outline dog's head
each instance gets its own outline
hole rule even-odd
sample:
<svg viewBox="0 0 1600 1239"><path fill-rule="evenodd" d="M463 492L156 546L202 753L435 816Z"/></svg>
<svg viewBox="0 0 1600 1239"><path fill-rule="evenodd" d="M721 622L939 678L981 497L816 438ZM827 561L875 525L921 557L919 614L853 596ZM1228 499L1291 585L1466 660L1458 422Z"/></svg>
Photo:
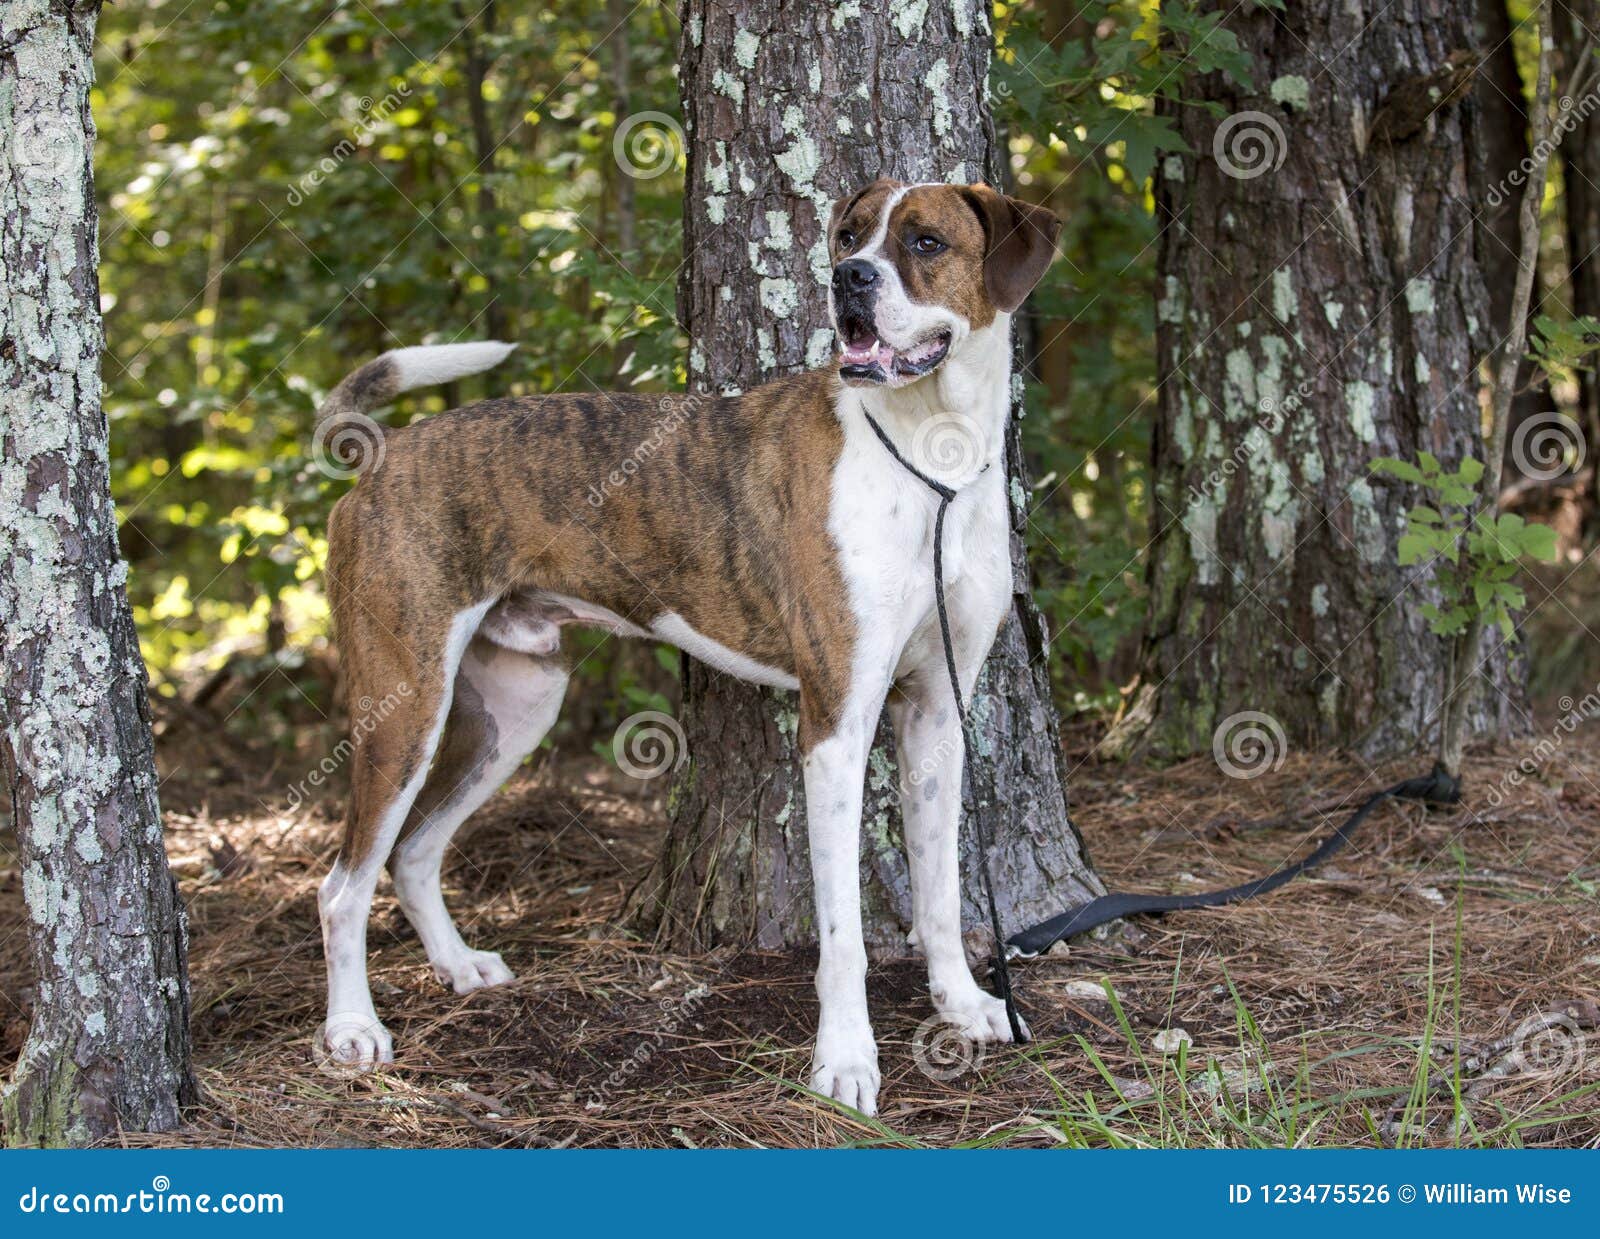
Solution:
<svg viewBox="0 0 1600 1239"><path fill-rule="evenodd" d="M987 185L906 184L882 178L834 206L829 235L833 265L831 306L840 348L840 376L853 385L904 386L934 372L958 352L971 334L991 325L997 314L1014 312L1043 275L1053 257L1061 223L1052 212L998 193Z"/></svg>

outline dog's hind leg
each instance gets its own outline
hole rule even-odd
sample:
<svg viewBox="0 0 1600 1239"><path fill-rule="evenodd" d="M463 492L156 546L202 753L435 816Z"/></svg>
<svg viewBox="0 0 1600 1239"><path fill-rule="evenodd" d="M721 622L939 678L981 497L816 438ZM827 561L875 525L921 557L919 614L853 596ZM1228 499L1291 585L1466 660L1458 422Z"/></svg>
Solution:
<svg viewBox="0 0 1600 1239"><path fill-rule="evenodd" d="M458 672L447 724L429 777L414 802L389 863L398 899L418 934L439 980L461 994L514 979L498 953L469 949L445 906L440 883L442 860L456 831L538 745L557 717L567 683L567 673L557 662L502 648L480 637L471 643Z"/></svg>
<svg viewBox="0 0 1600 1239"><path fill-rule="evenodd" d="M341 648L346 651L351 705L351 796L342 851L318 893L329 982L328 1016L321 1038L327 1051L342 1065L367 1068L392 1060L392 1041L375 1014L367 978L367 923L376 882L414 800L424 784L449 709L452 686L465 649L488 605L483 603L456 614L447 629L431 638L413 629L399 637L358 608L339 616Z"/></svg>

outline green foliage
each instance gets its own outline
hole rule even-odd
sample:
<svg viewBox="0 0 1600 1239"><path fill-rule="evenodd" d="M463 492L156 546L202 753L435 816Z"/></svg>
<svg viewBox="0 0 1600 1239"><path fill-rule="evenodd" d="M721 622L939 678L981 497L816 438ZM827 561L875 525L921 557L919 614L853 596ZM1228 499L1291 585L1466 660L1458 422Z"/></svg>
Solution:
<svg viewBox="0 0 1600 1239"><path fill-rule="evenodd" d="M1529 356L1548 372L1553 373L1562 370L1595 369L1594 356L1600 348L1600 319L1590 316L1579 316L1563 321L1547 315L1539 315L1535 317Z"/></svg>
<svg viewBox="0 0 1600 1239"><path fill-rule="evenodd" d="M998 116L1008 132L1021 193L1050 205L1062 219L1061 256L1033 296L1035 377L1025 396L1024 445L1037 482L1027 499L1029 540L1039 600L1052 636L1052 663L1063 708L1095 709L1115 700L1117 687L1131 675L1135 641L1144 616L1142 551L1147 535L1147 460L1155 374L1154 262L1158 248L1149 178L1160 153L1185 149L1167 114L1156 115L1158 97L1176 98L1190 73L1217 71L1247 81L1250 65L1219 13L1171 0L1159 8L1148 0L1100 0L1072 8L1072 21L1056 30L1041 5L1004 5L991 81Z"/></svg>
<svg viewBox="0 0 1600 1239"><path fill-rule="evenodd" d="M1499 515L1478 506L1478 485L1485 471L1481 462L1467 457L1456 470L1446 470L1432 453L1420 452L1417 463L1385 457L1372 462L1372 472L1420 487L1434 502L1415 506L1407 513L1407 528L1397 547L1401 566L1432 566L1432 578L1441 593L1441 602L1424 604L1422 611L1436 636L1459 637L1479 615L1499 628L1508 641L1516 635L1511 612L1525 606L1525 593L1514 580L1525 557L1551 563L1556 557L1556 531L1550 526L1529 523L1514 514Z"/></svg>
<svg viewBox="0 0 1600 1239"><path fill-rule="evenodd" d="M1232 31L1225 28L1226 12L1202 10L1197 3L1169 3L1161 6L1158 25L1155 6L1111 1L1081 5L1069 31L1047 39L1041 31L1044 15L1031 9L1019 12L1005 32L1003 49L992 74L992 86L1024 133L1047 131L1076 159L1096 159L1102 152L1118 161L1133 184L1142 185L1151 174L1158 152L1188 149L1167 115L1156 115L1149 104L1185 75L1221 72L1248 86L1250 61Z"/></svg>
<svg viewBox="0 0 1600 1239"><path fill-rule="evenodd" d="M349 486L306 465L315 401L352 367L392 346L503 334L523 345L493 376L405 399L389 418L399 424L487 393L633 385L665 389L682 382L672 299L680 246L681 157L659 176L635 179L635 247L620 255L614 106L603 8L563 0L544 6L457 6L414 0L335 6L303 0L132 0L104 11L94 96L107 350L105 399L113 430L113 476L136 616L158 690L167 692L233 657L317 642L327 623L320 582L327 508ZM629 111L677 112L673 59L677 28L661 6L639 6L628 20L633 72Z"/></svg>

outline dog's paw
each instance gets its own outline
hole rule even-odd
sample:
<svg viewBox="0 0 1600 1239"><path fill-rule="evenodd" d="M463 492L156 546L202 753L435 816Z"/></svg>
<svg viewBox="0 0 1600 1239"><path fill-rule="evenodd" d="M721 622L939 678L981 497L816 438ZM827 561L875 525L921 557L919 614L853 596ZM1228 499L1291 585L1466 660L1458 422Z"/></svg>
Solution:
<svg viewBox="0 0 1600 1239"><path fill-rule="evenodd" d="M463 995L484 988L509 982L516 978L497 952L465 950L459 954L434 962L435 975L456 993Z"/></svg>
<svg viewBox="0 0 1600 1239"><path fill-rule="evenodd" d="M394 1061L392 1037L375 1015L347 1014L330 1017L321 1030L319 1041L319 1057L326 1069L340 1074L368 1072Z"/></svg>
<svg viewBox="0 0 1600 1239"><path fill-rule="evenodd" d="M1000 999L974 986L954 996L941 996L935 992L935 1006L940 1016L964 1038L974 1043L1011 1042L1013 1037L1004 1002ZM1031 1037L1027 1025L1018 1015L1024 1037Z"/></svg>
<svg viewBox="0 0 1600 1239"><path fill-rule="evenodd" d="M869 1030L863 1035L832 1036L825 1034L818 1036L811 1082L812 1090L869 1116L876 1115L878 1092L881 1080L875 1043Z"/></svg>

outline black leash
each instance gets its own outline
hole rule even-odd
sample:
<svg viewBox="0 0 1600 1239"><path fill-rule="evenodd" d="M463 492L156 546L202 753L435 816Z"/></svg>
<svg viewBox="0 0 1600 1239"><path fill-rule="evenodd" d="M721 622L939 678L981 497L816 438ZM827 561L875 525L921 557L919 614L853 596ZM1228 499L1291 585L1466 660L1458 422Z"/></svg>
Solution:
<svg viewBox="0 0 1600 1239"><path fill-rule="evenodd" d="M1008 965L1011 958L1032 958L1058 942L1127 916L1222 906L1268 893L1316 866L1347 845L1357 829L1380 803L1389 797L1446 806L1460 801L1461 783L1436 763L1430 775L1404 780L1373 794L1309 855L1266 876L1228 888L1184 895L1151 895L1114 891L1017 933L1007 940L1003 935L994 890L989 857L990 842L981 814L974 817L981 879L996 947L992 968L1016 1043L1027 1041L1015 1003ZM868 424L891 457L939 498L934 533L934 572L935 600L948 675L962 731L964 750L973 751L968 716L957 673L943 581L943 530L947 509L958 492L928 476L905 458L873 416L865 414Z"/></svg>
<svg viewBox="0 0 1600 1239"><path fill-rule="evenodd" d="M1460 782L1436 763L1430 775L1404 780L1373 794L1309 855L1271 874L1229 888L1184 895L1147 895L1114 891L1013 935L1006 943L1007 954L1013 958L1031 958L1045 951L1056 942L1128 916L1226 905L1270 892L1317 865L1344 847L1369 814L1385 799L1396 798L1438 805L1455 804L1460 798Z"/></svg>

